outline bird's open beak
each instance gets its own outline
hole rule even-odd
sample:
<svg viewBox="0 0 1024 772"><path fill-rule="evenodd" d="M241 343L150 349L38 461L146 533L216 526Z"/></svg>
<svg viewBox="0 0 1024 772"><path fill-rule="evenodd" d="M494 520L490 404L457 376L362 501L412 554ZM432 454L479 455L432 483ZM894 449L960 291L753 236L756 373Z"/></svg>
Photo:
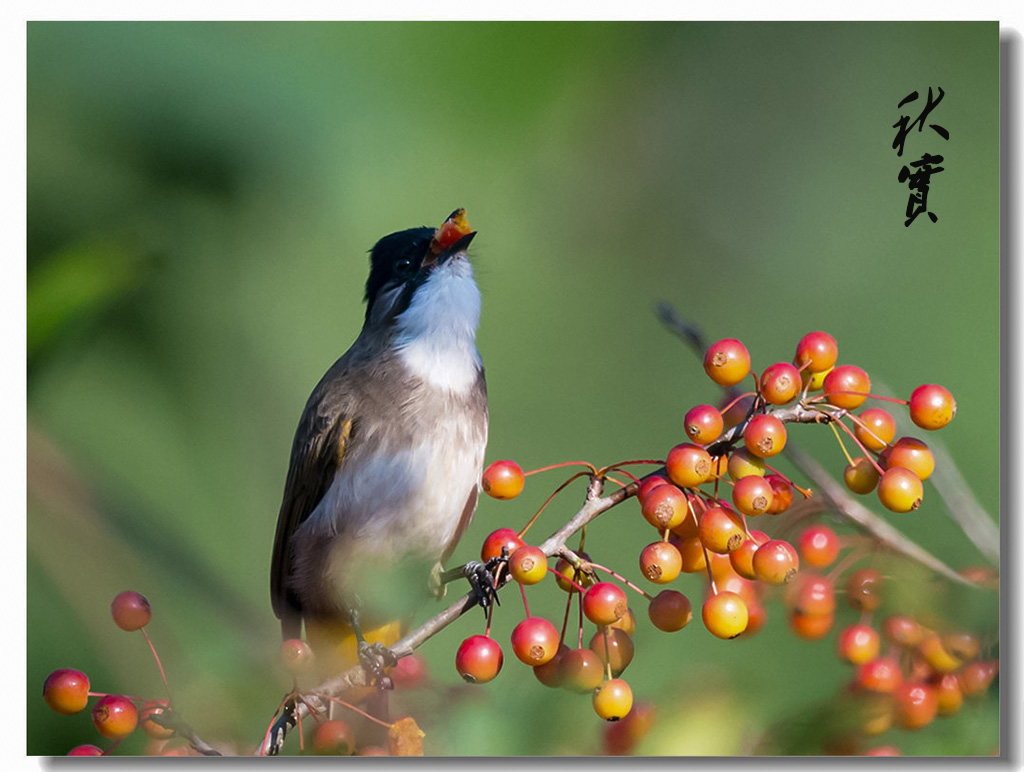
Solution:
<svg viewBox="0 0 1024 772"><path fill-rule="evenodd" d="M437 263L443 263L450 257L465 251L475 235L466 217L464 209L460 208L454 211L435 232L431 242L429 250L422 263L424 267Z"/></svg>

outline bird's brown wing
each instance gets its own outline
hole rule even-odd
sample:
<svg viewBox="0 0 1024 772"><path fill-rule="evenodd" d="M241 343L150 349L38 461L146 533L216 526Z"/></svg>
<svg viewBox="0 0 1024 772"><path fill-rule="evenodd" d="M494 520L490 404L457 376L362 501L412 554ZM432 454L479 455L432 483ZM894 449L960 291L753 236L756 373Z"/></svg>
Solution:
<svg viewBox="0 0 1024 772"><path fill-rule="evenodd" d="M337 391L326 387L338 377L343 364L340 359L323 378L308 400L294 438L289 469L277 525L271 565L271 599L275 614L281 621L284 638L299 637L301 622L301 601L287 586L293 563L292 537L296 530L311 514L330 487L350 440L353 419L345 413L344 400L338 398Z"/></svg>

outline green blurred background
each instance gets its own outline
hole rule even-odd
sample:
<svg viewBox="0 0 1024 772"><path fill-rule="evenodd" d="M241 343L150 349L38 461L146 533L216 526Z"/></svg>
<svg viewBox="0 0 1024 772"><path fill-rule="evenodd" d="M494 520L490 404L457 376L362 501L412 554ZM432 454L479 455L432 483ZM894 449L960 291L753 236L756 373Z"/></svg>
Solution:
<svg viewBox="0 0 1024 772"><path fill-rule="evenodd" d="M473 248L485 306L478 342L488 370L491 420L488 460L511 456L528 469L564 460L611 461L662 456L680 437L687 407L718 398L695 356L657 322L653 303L668 299L711 338L740 337L752 352L755 369L789 357L804 332L823 328L839 339L841 361L859 364L898 396L925 382L941 382L956 394L960 414L941 435L970 488L995 521L999 502L998 27L993 23L34 23L28 23L28 753L61 754L77 743L98 741L87 716L57 717L38 699L44 677L57 666L84 668L98 690L159 697L160 683L144 641L113 626L108 602L126 587L146 593L156 610L150 627L180 708L203 737L245 753L258 740L287 684L275 663L279 633L268 599L268 561L293 429L310 387L359 332L368 248L386 232L440 221L461 205L479 234ZM748 640L718 642L697 623L671 636L640 624L636 658L626 674L638 698L659 703L658 726L639 751L658 754L818 753L820 715L850 674L833 656L834 634L818 645L794 639L776 601L766 629ZM462 686L451 662L459 640L484 628L474 612L423 647L437 688L405 697L426 730L429 754L587 754L601 751L599 722L585 697L545 689L507 652L503 675L488 687ZM917 734L892 731L880 738L910 753L987 754L999 746L996 700L992 698ZM995 634L996 594L962 593L911 575L892 590L892 605ZM890 521L956 568L982 563L928 484L924 508ZM635 555L652 537L632 504L604 517L587 535L588 553L636 578ZM454 559L472 559L490 529L522 525L563 477L535 476L516 502L483 501ZM940 220L903 226L908 190L896 180L901 165L926 151L943 154L945 171L933 178L929 204ZM946 90L932 118L951 134L913 133L902 160L891 147L900 99L930 86ZM839 475L845 462L827 431L801 425L790 434ZM535 529L548 534L579 506L581 485L548 509ZM495 619L495 634L503 643L522 611L511 591ZM533 612L561 619L561 598L545 586L531 591ZM699 603L699 579L684 576L678 586ZM132 736L122 750L141 753L143 740Z"/></svg>

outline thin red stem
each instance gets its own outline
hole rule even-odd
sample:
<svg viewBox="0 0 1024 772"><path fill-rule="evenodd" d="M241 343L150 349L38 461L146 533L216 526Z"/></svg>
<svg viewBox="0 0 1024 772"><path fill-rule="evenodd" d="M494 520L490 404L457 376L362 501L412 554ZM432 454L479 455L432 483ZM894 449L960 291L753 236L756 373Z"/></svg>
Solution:
<svg viewBox="0 0 1024 772"><path fill-rule="evenodd" d="M555 497L572 482L580 477L587 476L585 472L576 472L569 478L560 485L551 493L538 510L531 518L518 535L522 539L530 528L536 521L539 516Z"/></svg>
<svg viewBox="0 0 1024 772"><path fill-rule="evenodd" d="M141 631L153 655L159 670L168 698L169 705L171 702L171 695L165 672L160 659L150 638L144 626Z"/></svg>
<svg viewBox="0 0 1024 772"><path fill-rule="evenodd" d="M568 462L562 462L527 471L523 473L525 477L559 468L570 466L585 466L592 474L597 472L596 467L589 462L581 461L570 461Z"/></svg>
<svg viewBox="0 0 1024 772"><path fill-rule="evenodd" d="M632 589L639 593L647 599L650 600L651 596L641 588L637 586L624 577L613 570L588 560L589 565L594 568L603 571L607 573Z"/></svg>

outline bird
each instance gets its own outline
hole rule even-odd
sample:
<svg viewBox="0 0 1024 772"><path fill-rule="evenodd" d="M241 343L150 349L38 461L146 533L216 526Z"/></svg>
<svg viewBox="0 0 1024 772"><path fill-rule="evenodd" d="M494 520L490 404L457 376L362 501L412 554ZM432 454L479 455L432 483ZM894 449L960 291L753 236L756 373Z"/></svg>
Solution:
<svg viewBox="0 0 1024 772"><path fill-rule="evenodd" d="M271 567L271 600L285 640L300 637L303 626L317 660L334 669L353 666L362 642L390 645L397 641L423 599L443 593L442 568L470 523L477 505L488 430L487 388L483 363L476 344L482 301L467 250L475 235L462 209L456 209L439 228L410 228L382 237L370 251L370 270L363 295L366 306L362 328L351 347L328 369L308 397L295 433L274 540Z"/></svg>

